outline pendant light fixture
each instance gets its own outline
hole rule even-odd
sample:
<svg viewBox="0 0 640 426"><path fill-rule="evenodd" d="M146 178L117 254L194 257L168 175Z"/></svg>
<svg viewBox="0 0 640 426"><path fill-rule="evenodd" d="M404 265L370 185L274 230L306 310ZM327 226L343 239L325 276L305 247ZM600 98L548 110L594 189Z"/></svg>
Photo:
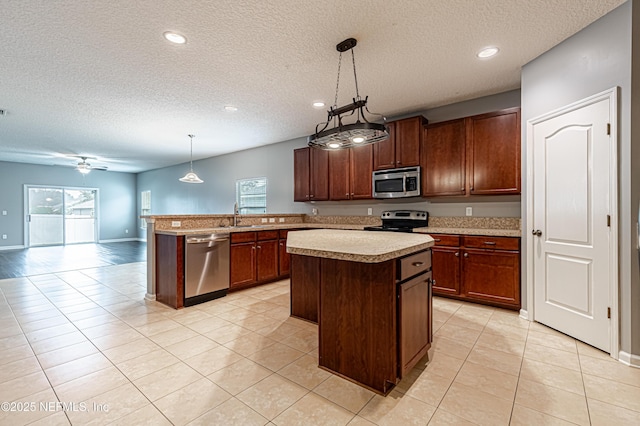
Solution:
<svg viewBox="0 0 640 426"><path fill-rule="evenodd" d="M349 38L338 44L336 48L339 53L338 73L334 105L328 111L327 121L317 125L315 133L308 137L308 146L316 148L329 150L336 149L342 149L379 142L389 138L389 134L384 124L372 123L367 120L364 112L382 117L384 123L385 119L381 114L371 113L366 106L368 97L362 99L359 94L354 54L353 49L357 43L357 39ZM337 107L342 53L351 50L356 93L356 96L351 104ZM343 123L343 118L355 116L355 122L348 124ZM333 123L334 127L328 128Z"/></svg>
<svg viewBox="0 0 640 426"><path fill-rule="evenodd" d="M183 177L179 179L179 181L187 183L203 183L203 182L193 171L193 139L194 135L190 134L189 134L191 150L190 153L190 171Z"/></svg>

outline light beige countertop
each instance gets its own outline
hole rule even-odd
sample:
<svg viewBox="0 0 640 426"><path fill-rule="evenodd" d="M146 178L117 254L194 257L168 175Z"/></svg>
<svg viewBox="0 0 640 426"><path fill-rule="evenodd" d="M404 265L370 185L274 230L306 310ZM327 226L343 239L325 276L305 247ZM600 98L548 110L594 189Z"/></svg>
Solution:
<svg viewBox="0 0 640 426"><path fill-rule="evenodd" d="M366 263L377 263L397 258L426 249L434 245L434 239L427 235L421 234L386 232L365 232L358 230L326 229L314 229L316 230L297 231L289 232L287 240L287 253Z"/></svg>
<svg viewBox="0 0 640 426"><path fill-rule="evenodd" d="M477 228L465 228L443 227L424 227L420 228L416 228L412 231L415 233L428 234L445 234L468 235L496 236L517 237L521 237L521 231L518 229L499 229Z"/></svg>

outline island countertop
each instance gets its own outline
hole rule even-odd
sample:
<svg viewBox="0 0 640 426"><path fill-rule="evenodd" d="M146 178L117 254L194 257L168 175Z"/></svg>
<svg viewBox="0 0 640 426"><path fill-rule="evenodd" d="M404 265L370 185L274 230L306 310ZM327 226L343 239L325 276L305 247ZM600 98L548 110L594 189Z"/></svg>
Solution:
<svg viewBox="0 0 640 426"><path fill-rule="evenodd" d="M287 253L294 254L365 263L377 263L407 255L433 246L435 242L431 236L423 234L350 230L326 229L317 230L289 231L287 241Z"/></svg>

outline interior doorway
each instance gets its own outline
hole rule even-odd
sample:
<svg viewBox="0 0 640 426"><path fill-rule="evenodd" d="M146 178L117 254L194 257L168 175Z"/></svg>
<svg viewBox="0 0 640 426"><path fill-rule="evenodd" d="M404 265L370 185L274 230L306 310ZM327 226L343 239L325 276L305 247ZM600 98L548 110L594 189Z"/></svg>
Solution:
<svg viewBox="0 0 640 426"><path fill-rule="evenodd" d="M98 227L97 205L98 201L98 190L94 188L79 188L35 186L27 185L25 189L26 211L26 246L30 247L75 244L80 243L95 243L98 239L97 231Z"/></svg>

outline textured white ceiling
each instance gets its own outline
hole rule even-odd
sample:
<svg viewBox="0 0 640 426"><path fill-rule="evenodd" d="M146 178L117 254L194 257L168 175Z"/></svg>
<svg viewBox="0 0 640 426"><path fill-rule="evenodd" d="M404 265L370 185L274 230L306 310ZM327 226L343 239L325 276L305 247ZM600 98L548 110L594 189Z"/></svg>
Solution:
<svg viewBox="0 0 640 426"><path fill-rule="evenodd" d="M392 116L518 88L522 66L625 1L619 0L420 0L277 0L218 0L214 1L128 0L94 1L0 0L0 108L7 111L0 119L0 160L41 164L76 164L64 154L97 157L91 164L108 166L111 171L139 172L189 161L189 133L194 134L194 160L309 135L326 116L325 109L314 109L310 104L317 99L332 105L335 92L338 57L335 44L351 36L359 40L355 52L360 94L369 97L369 110ZM350 62L343 61L339 105L348 104L355 93ZM490 60L477 60L476 51L488 45L499 46L500 54ZM161 36L170 29L186 35L187 45L172 45ZM224 105L238 106L237 113L225 112Z"/></svg>

